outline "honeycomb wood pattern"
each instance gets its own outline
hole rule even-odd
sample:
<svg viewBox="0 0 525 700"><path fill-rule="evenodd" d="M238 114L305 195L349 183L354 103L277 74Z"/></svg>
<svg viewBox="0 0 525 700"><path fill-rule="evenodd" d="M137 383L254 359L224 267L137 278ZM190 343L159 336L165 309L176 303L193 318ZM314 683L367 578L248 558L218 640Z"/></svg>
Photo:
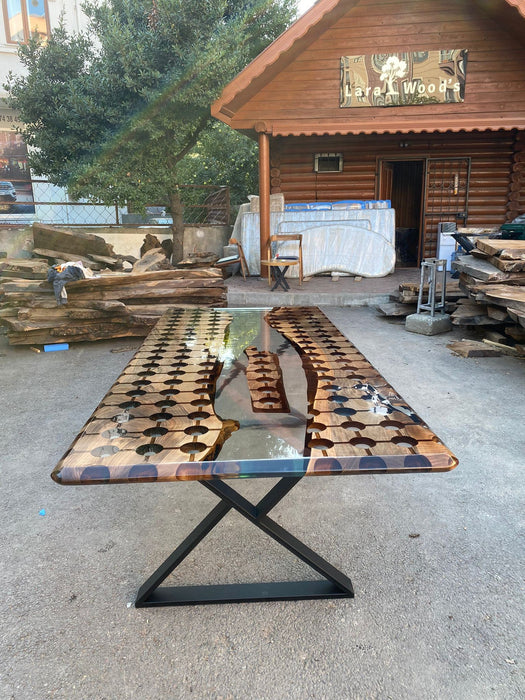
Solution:
<svg viewBox="0 0 525 700"><path fill-rule="evenodd" d="M226 328L231 323L231 315L213 310L172 310L164 315L104 398L57 468L58 472L80 467L79 480L88 482L96 480L126 481L131 479L150 478L157 473L154 465L212 460L223 443L238 426L236 421L218 419L213 406L216 380L223 366L218 359ZM173 478L185 478L181 472Z"/></svg>
<svg viewBox="0 0 525 700"><path fill-rule="evenodd" d="M218 416L214 407L217 380L222 370L222 353L231 358L232 346L228 344L230 321L244 310L174 309L165 314L115 382L51 475L60 484L122 483L228 478L242 476L265 477L396 472L447 471L455 467L458 461L346 337L316 308L284 307L271 310L247 310L261 332L265 321L295 346L301 358L307 386L308 413L304 427L305 440L303 455L270 454L264 459L252 459L250 437L245 440L241 458L221 460L220 449L240 424L236 421ZM278 421L261 423L260 440L271 430L279 446L286 445L286 428ZM265 375L273 354L247 347L249 375L257 357L264 361ZM273 382L283 380L276 371L269 373Z"/></svg>
<svg viewBox="0 0 525 700"><path fill-rule="evenodd" d="M284 387L282 372L277 354L266 350L258 350L255 346L250 346L244 351L248 358L249 362L246 373L253 412L287 413L290 411Z"/></svg>
<svg viewBox="0 0 525 700"><path fill-rule="evenodd" d="M363 458L362 468L438 468L449 463L450 452L349 340L343 336L317 307L290 308L282 307L273 310L266 315L268 323L292 343L300 354L307 379L308 405L308 421L306 429L305 456L320 457L343 457L354 456ZM316 472L316 461L312 460L308 468Z"/></svg>

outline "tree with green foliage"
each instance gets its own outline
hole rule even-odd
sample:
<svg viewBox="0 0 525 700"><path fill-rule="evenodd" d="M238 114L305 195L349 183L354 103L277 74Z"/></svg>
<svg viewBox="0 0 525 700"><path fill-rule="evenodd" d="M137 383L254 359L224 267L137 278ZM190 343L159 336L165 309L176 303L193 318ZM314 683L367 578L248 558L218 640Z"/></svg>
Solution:
<svg viewBox="0 0 525 700"><path fill-rule="evenodd" d="M167 205L173 217L174 261L182 258L183 214L180 196L181 164L211 123L210 106L225 84L287 27L295 14L295 0L101 0L88 0L82 7L90 23L86 33L70 34L60 25L44 44L37 36L19 48L19 55L26 70L23 76L10 76L6 85L10 104L17 112L23 125L21 132L30 150L29 162L34 173L68 189L71 196L110 204L131 202L138 209L152 203Z"/></svg>
<svg viewBox="0 0 525 700"><path fill-rule="evenodd" d="M231 204L235 206L247 201L248 194L258 194L258 171L257 142L237 132L221 122L216 121L207 129L203 131L194 147L180 163L179 174L182 182L186 184L205 185L221 184L229 187Z"/></svg>

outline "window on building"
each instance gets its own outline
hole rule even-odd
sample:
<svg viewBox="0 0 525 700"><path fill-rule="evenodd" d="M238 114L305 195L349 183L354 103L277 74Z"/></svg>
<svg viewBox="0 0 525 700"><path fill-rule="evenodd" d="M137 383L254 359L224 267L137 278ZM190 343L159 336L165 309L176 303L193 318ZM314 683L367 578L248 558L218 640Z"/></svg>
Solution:
<svg viewBox="0 0 525 700"><path fill-rule="evenodd" d="M2 0L6 30L6 37L8 42L13 43L26 43L32 35L36 34L42 38L49 37L49 15L48 11L47 0Z"/></svg>

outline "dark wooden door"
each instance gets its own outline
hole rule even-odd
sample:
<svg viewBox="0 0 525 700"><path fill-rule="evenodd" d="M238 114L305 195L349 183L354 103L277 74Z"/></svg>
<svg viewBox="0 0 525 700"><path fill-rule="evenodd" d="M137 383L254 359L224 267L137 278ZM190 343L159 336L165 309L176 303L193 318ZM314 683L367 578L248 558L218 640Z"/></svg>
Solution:
<svg viewBox="0 0 525 700"><path fill-rule="evenodd" d="M379 195L378 199L383 200L392 200L393 176L394 168L392 162L382 161L381 164L379 184Z"/></svg>

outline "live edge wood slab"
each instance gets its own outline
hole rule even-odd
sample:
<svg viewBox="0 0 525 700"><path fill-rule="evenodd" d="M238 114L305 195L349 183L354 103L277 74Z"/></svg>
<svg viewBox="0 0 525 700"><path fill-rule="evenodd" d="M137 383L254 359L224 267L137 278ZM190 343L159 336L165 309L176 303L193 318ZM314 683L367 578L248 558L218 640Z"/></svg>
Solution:
<svg viewBox="0 0 525 700"><path fill-rule="evenodd" d="M315 307L282 307L271 309L173 309L164 314L102 401L51 475L60 484L122 483L255 477L449 471L457 465L457 459L350 341Z"/></svg>

